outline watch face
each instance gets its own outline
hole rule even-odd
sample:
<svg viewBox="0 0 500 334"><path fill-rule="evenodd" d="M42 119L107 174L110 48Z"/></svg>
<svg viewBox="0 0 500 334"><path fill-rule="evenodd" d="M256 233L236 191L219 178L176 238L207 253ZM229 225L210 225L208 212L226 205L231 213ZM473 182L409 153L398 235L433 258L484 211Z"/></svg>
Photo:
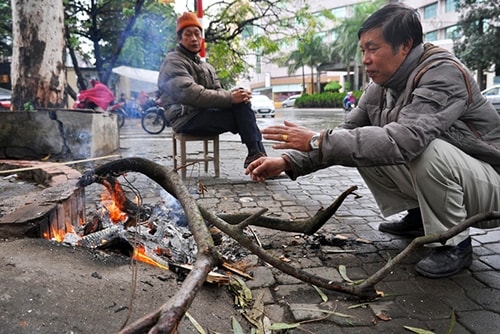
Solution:
<svg viewBox="0 0 500 334"><path fill-rule="evenodd" d="M319 147L319 135L315 135L311 138L310 145L312 149L318 149Z"/></svg>

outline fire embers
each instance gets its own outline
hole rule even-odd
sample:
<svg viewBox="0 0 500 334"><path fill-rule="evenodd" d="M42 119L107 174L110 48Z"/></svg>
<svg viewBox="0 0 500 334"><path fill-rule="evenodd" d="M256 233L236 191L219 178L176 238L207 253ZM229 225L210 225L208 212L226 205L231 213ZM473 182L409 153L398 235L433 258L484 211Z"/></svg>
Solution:
<svg viewBox="0 0 500 334"><path fill-rule="evenodd" d="M194 263L197 250L196 244L188 227L188 223L182 207L176 199L165 191L161 192L161 201L154 205L142 205L133 203L126 198L119 183L116 181L105 185L109 193L101 195L101 201L89 221L80 223L80 227L77 231L67 230L62 233L64 237L56 240L70 244L93 249L99 249L118 253L133 257L137 260L161 267L168 268L168 263L189 264Z"/></svg>

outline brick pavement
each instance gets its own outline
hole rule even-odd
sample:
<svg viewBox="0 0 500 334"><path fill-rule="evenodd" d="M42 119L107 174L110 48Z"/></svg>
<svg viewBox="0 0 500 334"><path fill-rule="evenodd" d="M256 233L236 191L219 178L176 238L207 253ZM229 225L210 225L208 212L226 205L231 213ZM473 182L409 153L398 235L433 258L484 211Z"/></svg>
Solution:
<svg viewBox="0 0 500 334"><path fill-rule="evenodd" d="M427 252L423 249L411 256L376 286L377 290L383 291L388 297L353 308L359 301L354 297L324 290L329 300L324 302L313 287L255 260L254 279L246 283L255 293L263 292L267 316L274 322L303 322L301 328L314 333L403 333L406 325L445 334L453 323L453 333L495 333L500 325L500 229L486 230L472 229L474 260L470 268L451 278L434 280L418 276L412 266ZM326 207L343 191L353 185L358 186L357 197L349 196L328 223L313 236L308 236L260 228L253 228L264 248L276 255L290 259L291 264L337 281L341 279L338 270L339 265L344 264L351 279L364 279L384 265L386 260L398 253L410 240L379 232L376 227L383 220L372 197L354 168L331 167L293 181L288 179L278 179L256 184L243 174L243 161L247 153L238 136L224 133L221 137L221 178L211 177L212 169L206 175L200 166L189 167L186 184L200 204L216 212L251 212L261 208L269 208L268 215L284 218L297 219L310 217L321 207ZM138 120L128 120L121 132L121 153L123 157L140 156L162 164L172 166L172 146L169 127L158 136L147 135L140 127ZM145 200L153 201L158 197L159 188L148 180L136 179L134 185L140 189ZM351 316L347 318L313 311L319 308L326 309ZM265 143L269 155L280 155L270 148L270 143ZM207 188L202 195L197 190L200 182ZM339 236L347 238L339 246ZM296 328L288 333L303 333ZM370 242L358 242L359 238ZM451 320L453 313L457 321Z"/></svg>

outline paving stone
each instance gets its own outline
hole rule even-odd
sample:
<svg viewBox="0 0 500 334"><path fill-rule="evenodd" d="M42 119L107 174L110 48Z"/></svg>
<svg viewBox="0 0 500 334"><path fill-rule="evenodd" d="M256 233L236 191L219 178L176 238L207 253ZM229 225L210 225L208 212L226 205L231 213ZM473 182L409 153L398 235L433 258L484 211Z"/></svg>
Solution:
<svg viewBox="0 0 500 334"><path fill-rule="evenodd" d="M265 310L265 314L271 321L271 323L292 323L291 319L287 319L286 312L286 307L281 305L273 304L267 304L269 305L265 305L264 310Z"/></svg>
<svg viewBox="0 0 500 334"><path fill-rule="evenodd" d="M496 270L500 270L500 256L497 254L492 254L494 255L482 256L480 259L481 262L483 262L488 265L492 268Z"/></svg>
<svg viewBox="0 0 500 334"><path fill-rule="evenodd" d="M409 317L420 320L443 319L448 319L452 312L452 308L442 301L442 297L438 297L434 294L430 294L426 293L407 295L395 298L396 300L404 312L406 312Z"/></svg>
<svg viewBox="0 0 500 334"><path fill-rule="evenodd" d="M476 278L487 286L495 289L500 290L500 273L497 271L483 271L485 272L480 272L475 274Z"/></svg>
<svg viewBox="0 0 500 334"><path fill-rule="evenodd" d="M260 266L253 269L252 270L253 276L253 280L248 280L245 284L251 289L252 289L260 287L269 287L275 284L275 280L269 267L264 267Z"/></svg>
<svg viewBox="0 0 500 334"><path fill-rule="evenodd" d="M500 291L496 289L490 288L484 288L482 289L474 290L473 294L468 296L472 300L478 304L484 309L500 313Z"/></svg>
<svg viewBox="0 0 500 334"><path fill-rule="evenodd" d="M477 334L494 333L499 333L500 315L497 313L491 312L487 310L480 310L482 311L462 312L457 315L457 321L471 333Z"/></svg>
<svg viewBox="0 0 500 334"><path fill-rule="evenodd" d="M313 217L319 208L327 206L349 187L356 185L358 198L349 194L333 217L317 232L310 236L257 227L252 227L266 250L275 256L284 255L291 258L291 265L338 281L342 280L338 272L339 265L345 265L350 279L364 278L383 267L388 259L395 258L412 240L377 231L381 222L400 219L405 213L382 217L372 196L356 169L338 166L329 167L293 181L288 179L272 180L260 183L250 181L240 166L247 153L238 136L224 133L221 137L221 178L215 178L193 169L193 177L185 182L199 203L216 212L255 212L261 208L270 208L266 215L286 219L302 219ZM288 306L301 305L326 308L355 316L351 318L329 317L323 320L301 325L301 329L290 329L287 333L303 333L307 331L318 334L385 333L407 333L403 326L412 326L443 334L449 329L451 315L454 309L457 317L454 334L471 333L484 334L497 333L500 322L499 316L500 290L500 228L489 230L471 228L474 251L474 261L471 267L452 277L441 279L430 279L419 277L413 266L429 252L423 247L407 257L376 285L376 289L386 293L386 297L355 309L348 307L364 302L355 297L323 289L329 300L324 304L319 294L312 286L266 265L254 258L253 264L260 264L254 268L255 279L246 282L255 294L265 290L266 315L274 322L293 322L292 312L298 320L314 316L324 317L326 314L291 311ZM129 144L133 139L120 143L129 148L121 155L130 156L141 155L172 167L171 154L171 141L168 135L166 140L157 146ZM344 247L319 243L319 238L331 237L338 234L347 235L349 239L363 238L373 243L369 244L353 243ZM143 185L141 193L145 199L153 201L159 190L158 184L140 180ZM199 180L208 187L204 197L197 193ZM386 311L392 320L384 320L376 315ZM267 151L274 152L269 141L264 141ZM354 253L334 253L340 250L354 250Z"/></svg>

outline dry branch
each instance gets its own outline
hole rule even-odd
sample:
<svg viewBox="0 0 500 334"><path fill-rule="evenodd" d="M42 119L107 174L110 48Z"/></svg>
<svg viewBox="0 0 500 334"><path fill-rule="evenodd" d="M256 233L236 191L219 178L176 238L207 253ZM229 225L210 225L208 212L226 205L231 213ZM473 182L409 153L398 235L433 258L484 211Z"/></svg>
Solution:
<svg viewBox="0 0 500 334"><path fill-rule="evenodd" d="M172 333L190 306L197 293L201 288L208 274L216 264L220 262L220 258L204 220L195 201L177 173L170 169L145 159L137 158L129 158L111 162L96 169L95 173L83 175L79 182L79 186L85 186L95 182L102 183L111 176L117 176L128 171L140 172L155 181L178 199L182 206L189 222L189 226L198 247L195 264L176 294L159 309L127 326L121 330L119 334L146 333Z"/></svg>
<svg viewBox="0 0 500 334"><path fill-rule="evenodd" d="M496 219L500 219L500 212L491 212L487 213L483 213L470 217L460 224L456 225L444 232L437 234L423 236L416 238L404 249L396 256L388 261L383 267L373 274L356 288L362 290L374 286L393 271L395 266L403 261L403 259L414 252L417 248L429 243L438 242L444 244L449 239L468 228L476 225L481 222Z"/></svg>
<svg viewBox="0 0 500 334"><path fill-rule="evenodd" d="M94 173L84 175L79 182L79 186L85 186L95 182L103 182L111 176L117 176L128 171L139 172L155 181L167 191L179 200L184 209L192 232L199 249L193 269L187 277L178 292L158 310L140 319L121 330L120 334L144 333L149 330L149 333L170 333L174 331L201 287L207 275L216 264L221 262L205 223L204 219L210 222L260 258L280 270L305 282L331 290L354 295L366 299L372 299L376 297L376 291L373 286L389 274L400 261L421 245L436 241L443 243L450 238L464 230L482 221L500 218L500 212L494 212L477 215L439 235L433 235L417 238L406 248L382 268L359 285L353 285L343 282L336 282L312 275L296 268L272 256L256 244L242 232L249 224L287 231L312 234L322 227L335 212L347 196L355 191L357 187L351 187L340 195L326 210L320 209L316 215L310 219L296 222L262 216L266 209L253 214L222 215L218 216L197 205L180 178L172 169L141 158L126 158L106 164L96 169Z"/></svg>

